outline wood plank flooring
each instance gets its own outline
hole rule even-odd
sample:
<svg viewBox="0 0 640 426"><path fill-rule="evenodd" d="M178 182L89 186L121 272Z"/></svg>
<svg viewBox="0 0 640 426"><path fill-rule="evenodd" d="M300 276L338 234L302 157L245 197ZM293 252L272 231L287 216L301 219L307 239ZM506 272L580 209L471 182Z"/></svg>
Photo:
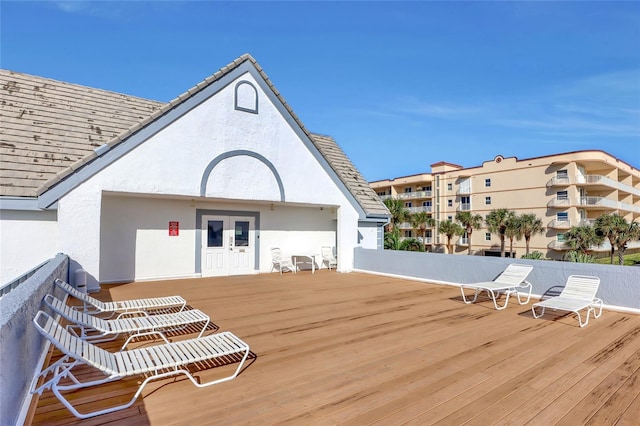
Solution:
<svg viewBox="0 0 640 426"><path fill-rule="evenodd" d="M249 425L267 424L432 425L553 425L637 425L640 417L640 316L607 311L581 329L575 317L547 314L543 319L533 320L529 306L511 305L503 311L494 311L492 302L485 298L473 305L463 304L458 288L358 273L343 274L322 270L313 275L308 272L220 278L150 282L108 286L97 295L102 301L181 294L191 306L209 314L214 324L206 333L229 330L251 345L252 356L242 373L233 381L200 389L184 378L155 381L129 409L83 421L76 419L48 390L40 397L32 418L32 425L87 424L152 425L192 424ZM81 412L122 403L132 397L141 381L138 377L68 394ZM201 380L209 380L228 372L234 365L214 368L198 367ZM81 377L100 377L87 367L79 370ZM173 341L197 336L196 330L189 334L174 334ZM121 340L100 346L113 350L119 348Z"/></svg>

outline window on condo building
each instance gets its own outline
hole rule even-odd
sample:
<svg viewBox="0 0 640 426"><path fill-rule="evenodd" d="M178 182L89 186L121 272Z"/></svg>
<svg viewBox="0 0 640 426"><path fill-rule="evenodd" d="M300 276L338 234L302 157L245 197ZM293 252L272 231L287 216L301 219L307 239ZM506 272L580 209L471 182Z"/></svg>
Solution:
<svg viewBox="0 0 640 426"><path fill-rule="evenodd" d="M412 207L412 202L406 202L405 205L405 207L409 208Z"/></svg>
<svg viewBox="0 0 640 426"><path fill-rule="evenodd" d="M405 230L404 232L404 236L407 238L411 238L412 236L412 231L410 230Z"/></svg>
<svg viewBox="0 0 640 426"><path fill-rule="evenodd" d="M485 187L490 187L491 185L491 180L492 179L488 178L486 179L485 180Z"/></svg>
<svg viewBox="0 0 640 426"><path fill-rule="evenodd" d="M452 207L453 205L453 200L449 199L447 202L448 207Z"/></svg>
<svg viewBox="0 0 640 426"><path fill-rule="evenodd" d="M446 218L450 221L453 221L453 216L449 216Z"/></svg>
<svg viewBox="0 0 640 426"><path fill-rule="evenodd" d="M489 196L485 197L485 205L491 205L491 198L492 197Z"/></svg>
<svg viewBox="0 0 640 426"><path fill-rule="evenodd" d="M378 192L377 195L380 196L384 196L386 195L386 191L381 191L383 192Z"/></svg>
<svg viewBox="0 0 640 426"><path fill-rule="evenodd" d="M406 187L408 188L405 188L404 192L406 193L410 193L412 192L412 188L410 187Z"/></svg>
<svg viewBox="0 0 640 426"><path fill-rule="evenodd" d="M568 213L566 212L558 212L557 215L557 220L560 222L564 222L568 221Z"/></svg>
<svg viewBox="0 0 640 426"><path fill-rule="evenodd" d="M452 183L448 183L447 185L447 189L448 191L452 191L453 187L452 189Z"/></svg>
<svg viewBox="0 0 640 426"><path fill-rule="evenodd" d="M491 239L491 233L487 232L485 234L485 239L486 241L490 241Z"/></svg>
<svg viewBox="0 0 640 426"><path fill-rule="evenodd" d="M560 200L567 200L568 198L568 191L558 191L557 194L557 199Z"/></svg>

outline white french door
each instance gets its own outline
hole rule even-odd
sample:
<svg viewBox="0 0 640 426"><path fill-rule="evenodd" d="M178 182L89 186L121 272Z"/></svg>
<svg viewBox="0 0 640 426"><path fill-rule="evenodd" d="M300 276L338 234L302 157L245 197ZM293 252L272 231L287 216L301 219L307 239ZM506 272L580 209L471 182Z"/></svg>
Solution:
<svg viewBox="0 0 640 426"><path fill-rule="evenodd" d="M254 217L205 215L202 219L202 277L251 274L255 271L255 221Z"/></svg>

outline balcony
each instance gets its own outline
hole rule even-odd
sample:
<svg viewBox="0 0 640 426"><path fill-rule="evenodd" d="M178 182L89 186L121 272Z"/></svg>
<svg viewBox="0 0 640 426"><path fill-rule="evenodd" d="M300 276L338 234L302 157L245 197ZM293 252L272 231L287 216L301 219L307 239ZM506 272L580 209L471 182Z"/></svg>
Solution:
<svg viewBox="0 0 640 426"><path fill-rule="evenodd" d="M456 192L456 194L461 195L467 194L471 194L472 192L471 188L469 187L460 187Z"/></svg>
<svg viewBox="0 0 640 426"><path fill-rule="evenodd" d="M383 201L387 199L393 198L393 196L389 194L385 195L380 195L379 198Z"/></svg>
<svg viewBox="0 0 640 426"><path fill-rule="evenodd" d="M469 203L460 203L457 207L456 211L470 211L471 209L471 204Z"/></svg>
<svg viewBox="0 0 640 426"><path fill-rule="evenodd" d="M468 246L469 244L469 238L462 237L458 239L456 243L457 246Z"/></svg>
<svg viewBox="0 0 640 426"><path fill-rule="evenodd" d="M570 207L571 203L569 199L570 198L555 198L551 200L547 203L548 208L549 207Z"/></svg>
<svg viewBox="0 0 640 426"><path fill-rule="evenodd" d="M571 183L569 178L567 177L554 177L548 181L546 185L547 187L558 186L569 186Z"/></svg>
<svg viewBox="0 0 640 426"><path fill-rule="evenodd" d="M593 226L595 223L595 219L582 219L578 222L578 226Z"/></svg>
<svg viewBox="0 0 640 426"><path fill-rule="evenodd" d="M432 212L432 206L419 206L415 207L411 207L407 208L411 213L425 212L429 213Z"/></svg>
<svg viewBox="0 0 640 426"><path fill-rule="evenodd" d="M397 198L400 199L414 199L427 198L431 198L432 196L432 191L415 191L417 192L401 193L397 194Z"/></svg>
<svg viewBox="0 0 640 426"><path fill-rule="evenodd" d="M570 220L556 220L549 221L548 226L549 228L558 229L570 229L572 225Z"/></svg>
<svg viewBox="0 0 640 426"><path fill-rule="evenodd" d="M624 184L605 176L599 175L590 175L580 176L580 175L576 177L576 185L598 186L598 185L616 189L633 194L640 197L640 189L635 188L631 186Z"/></svg>
<svg viewBox="0 0 640 426"><path fill-rule="evenodd" d="M568 177L554 177L549 180L546 185L547 187L560 186L568 186L572 184L583 186L600 186L617 189L640 197L640 189L624 184L605 176L599 175L579 175L572 179Z"/></svg>
<svg viewBox="0 0 640 426"><path fill-rule="evenodd" d="M550 242L547 246L549 249L556 250L569 250L570 248L566 243L565 241L561 241L555 240Z"/></svg>
<svg viewBox="0 0 640 426"><path fill-rule="evenodd" d="M577 203L572 200L568 197L566 198L559 198L551 199L547 204L548 207L557 208L567 208L572 206L579 206L587 208L591 208L615 210L620 210L640 213L640 206L620 202L603 197L597 196L587 196L585 197L580 197Z"/></svg>

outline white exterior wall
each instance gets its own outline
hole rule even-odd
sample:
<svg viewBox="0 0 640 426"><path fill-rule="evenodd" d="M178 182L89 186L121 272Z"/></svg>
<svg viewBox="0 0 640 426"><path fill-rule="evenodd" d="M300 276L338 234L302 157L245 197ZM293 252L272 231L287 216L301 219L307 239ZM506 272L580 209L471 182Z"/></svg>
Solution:
<svg viewBox="0 0 640 426"><path fill-rule="evenodd" d="M57 243L58 239L58 233L56 220L57 216L56 211L29 211L1 210L0 215L0 286L16 278L43 262L54 257L58 251Z"/></svg>
<svg viewBox="0 0 640 426"><path fill-rule="evenodd" d="M297 247L318 250L325 241L332 246L337 242L340 270L353 269L353 249L358 243L357 223L358 213L330 176L247 72L239 79L253 82L259 93L259 114L234 110L234 82L75 188L59 200L59 214L60 250L67 254L90 274L89 289L96 287L97 281L123 279L133 271L137 279L190 275L195 273L193 266L187 267L195 255L195 241L190 248L185 234L184 241L166 240L161 234L167 232L166 228L155 232L154 224L164 225L170 215L181 223L181 234L188 231L182 224L195 220L195 214L189 214L190 202L161 201L169 210L165 212L163 207L147 209L148 199L140 200L140 204L127 202L126 213L132 217L120 217L122 200L110 204L112 196L103 196L103 192L180 197L193 197L198 206L209 202L200 197L200 187L204 172L211 161L220 155L239 150L255 152L271 162L282 180L286 203L313 205L316 211L336 212L332 219L338 222L333 228L315 220L313 214L308 218L295 214L279 216L269 210L271 202L280 203L280 192L275 177L266 165L253 157L243 156L224 159L213 170L207 182L205 197L218 199L212 208L225 209L230 200L248 200L263 206L260 271L270 268L270 259L265 256L269 245L276 241L281 246L295 239ZM124 254L111 255L121 239L137 253L149 252L148 258L136 260L134 266L127 262ZM118 236L118 225L130 231L136 226L136 242L132 243L132 235ZM282 232L270 231L269 227L279 221L283 224ZM257 206L243 204L237 210L257 211ZM106 250L105 263L100 266L101 252ZM333 229L337 229L337 238L331 235Z"/></svg>

